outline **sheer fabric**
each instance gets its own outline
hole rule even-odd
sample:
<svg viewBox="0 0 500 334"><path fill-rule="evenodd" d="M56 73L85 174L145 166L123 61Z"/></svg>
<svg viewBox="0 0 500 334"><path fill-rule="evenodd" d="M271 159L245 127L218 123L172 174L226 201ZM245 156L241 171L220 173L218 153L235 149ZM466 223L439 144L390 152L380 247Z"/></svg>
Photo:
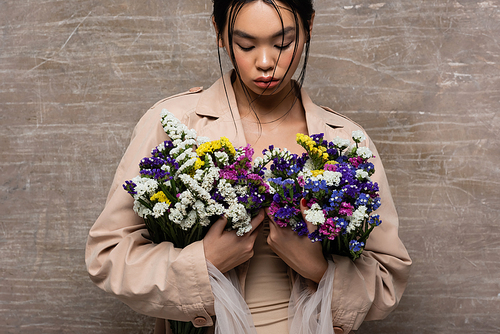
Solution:
<svg viewBox="0 0 500 334"><path fill-rule="evenodd" d="M239 333L244 334L256 334L255 329L250 312L239 290L239 284L237 276L234 270L228 272L228 277L224 276L217 268L207 261L207 266L214 299L214 307L216 316L215 329L215 334Z"/></svg>
<svg viewBox="0 0 500 334"><path fill-rule="evenodd" d="M333 285L335 266L332 261L328 261L328 266L327 270L319 283L316 292L305 284L304 279L298 276L294 283L290 299L289 312L289 334L334 334L332 323L331 303L333 294Z"/></svg>

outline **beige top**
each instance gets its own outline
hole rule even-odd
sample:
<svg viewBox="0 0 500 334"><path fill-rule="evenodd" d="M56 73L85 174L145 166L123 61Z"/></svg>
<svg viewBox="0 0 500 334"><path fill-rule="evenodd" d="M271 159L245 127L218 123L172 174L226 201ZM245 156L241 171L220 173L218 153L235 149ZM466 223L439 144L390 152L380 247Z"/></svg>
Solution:
<svg viewBox="0 0 500 334"><path fill-rule="evenodd" d="M149 155L153 147L168 139L161 126L160 119L161 110L166 108L188 127L196 130L198 135L216 139L224 134L236 147L246 145L241 120L231 115L239 115L229 73L225 77L227 96L221 79L207 90L197 88L160 101L143 116L135 128L130 144L118 167L103 211L90 230L85 254L87 269L93 282L102 289L112 294L138 312L160 319L170 319L193 322L194 326L211 326L214 313L214 300L208 275L202 241L196 242L182 249L177 249L170 243L153 244L144 236L147 232L143 220L133 212L133 198L122 188L124 182L138 175L140 160ZM333 283L332 313L333 325L346 333L359 327L364 320L375 320L384 318L397 306L407 283L411 261L398 235L398 219L383 166L373 142L359 125L332 110L315 105L302 89L301 100L305 111L308 134L324 133L326 139L331 140L338 136L349 140L353 130L362 130L367 139L360 144L369 147L376 157L372 160L376 171L371 180L379 184L382 206L376 211L384 222L372 232L362 256L354 262L347 257L332 256L336 268ZM248 263L237 267L238 276L244 291L248 272ZM169 333L164 320L158 320L155 333Z"/></svg>
<svg viewBox="0 0 500 334"><path fill-rule="evenodd" d="M254 255L250 261L246 280L245 291L245 298L251 313L258 334L267 334L286 333L288 330L287 324L288 314L288 304L290 296L290 279L288 273L288 266L271 249L267 243L267 237L269 234L269 221L267 218L263 223L263 227L259 232L254 245Z"/></svg>

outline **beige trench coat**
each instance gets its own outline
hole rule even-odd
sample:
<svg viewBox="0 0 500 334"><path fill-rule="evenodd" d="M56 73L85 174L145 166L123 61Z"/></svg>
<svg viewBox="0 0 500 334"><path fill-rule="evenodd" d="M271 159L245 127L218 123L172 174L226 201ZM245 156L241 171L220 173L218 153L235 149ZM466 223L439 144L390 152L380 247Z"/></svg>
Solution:
<svg viewBox="0 0 500 334"><path fill-rule="evenodd" d="M158 318L155 333L169 333L169 327L163 319L190 321L196 326L213 326L214 302L206 266L202 240L182 249L175 248L168 241L154 246L146 237L147 233L143 220L132 211L133 199L122 187L123 183L139 174L139 161L150 154L151 149L167 139L160 122L160 111L165 108L170 111L187 126L196 130L198 135L216 139L226 135L236 147L246 145L243 129L238 117L238 110L230 82L231 71L225 77L227 96L220 78L210 89L194 88L187 92L164 99L152 107L141 119L134 130L131 142L119 165L103 211L89 232L86 250L86 262L88 271L93 282L102 289L113 294L137 312ZM371 179L379 183L382 206L376 211L384 222L372 232L362 256L354 262L347 257L332 256L336 265L332 306L333 323L339 333L357 329L364 320L382 319L396 307L406 286L411 262L407 252L398 236L398 219L382 164L373 142L367 137L366 142L360 144L369 147L376 157L372 159L376 172ZM330 140L337 136L350 139L353 130L364 130L349 119L329 109L316 106L303 90L301 98L306 114L308 134L325 133L325 138ZM237 268L241 284L244 288L248 263ZM232 108L233 118L227 100Z"/></svg>

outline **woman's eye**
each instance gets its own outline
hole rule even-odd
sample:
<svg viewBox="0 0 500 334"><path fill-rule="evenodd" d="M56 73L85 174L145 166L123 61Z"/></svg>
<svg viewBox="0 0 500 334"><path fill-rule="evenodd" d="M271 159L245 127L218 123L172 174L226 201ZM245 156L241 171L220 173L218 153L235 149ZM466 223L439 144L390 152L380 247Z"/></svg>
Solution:
<svg viewBox="0 0 500 334"><path fill-rule="evenodd" d="M287 44L275 45L275 47L281 50L287 49L287 48L291 46L292 42L291 42Z"/></svg>
<svg viewBox="0 0 500 334"><path fill-rule="evenodd" d="M243 51L247 52L253 49L254 47L252 46L248 47L244 47L238 44L237 44L239 48Z"/></svg>

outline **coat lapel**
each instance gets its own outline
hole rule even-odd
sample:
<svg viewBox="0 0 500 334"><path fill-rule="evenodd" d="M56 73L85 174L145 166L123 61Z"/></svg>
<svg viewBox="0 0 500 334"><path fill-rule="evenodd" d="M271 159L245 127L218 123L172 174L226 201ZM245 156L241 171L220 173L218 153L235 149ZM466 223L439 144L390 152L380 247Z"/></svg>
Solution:
<svg viewBox="0 0 500 334"><path fill-rule="evenodd" d="M208 117L209 121L202 128L197 131L198 135L207 137L211 140L216 140L223 136L227 137L235 147L246 146L247 142L244 133L242 123L240 118L234 93L231 82L232 71L227 73L202 94L196 108L196 114L203 117Z"/></svg>
<svg viewBox="0 0 500 334"><path fill-rule="evenodd" d="M200 116L208 117L209 121L198 131L198 135L207 137L213 140L218 140L223 134L231 141L235 147L245 146L247 143L244 133L233 89L231 84L233 71L229 71L209 88L202 95L196 107L196 113ZM324 133L326 138L333 138L338 136L349 138L350 134L347 134L344 128L345 120L340 116L314 104L303 88L301 91L301 100L305 110L308 133L313 134Z"/></svg>

